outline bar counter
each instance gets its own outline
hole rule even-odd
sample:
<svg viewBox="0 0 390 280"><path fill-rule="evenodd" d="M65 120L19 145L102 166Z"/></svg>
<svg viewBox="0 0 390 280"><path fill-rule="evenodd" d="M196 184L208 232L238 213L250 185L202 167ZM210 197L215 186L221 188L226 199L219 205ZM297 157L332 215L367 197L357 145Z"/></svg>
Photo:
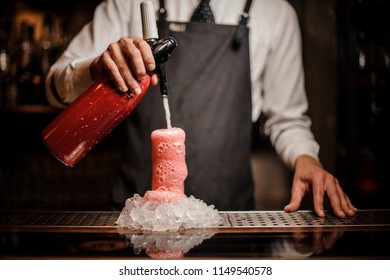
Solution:
<svg viewBox="0 0 390 280"><path fill-rule="evenodd" d="M118 227L115 222L120 212L72 211L0 211L0 259L7 259L207 259L390 259L390 209L374 209L372 210L360 210L356 216L340 220L327 211L325 218L319 218L311 211L299 211L292 213L278 211L220 212L222 223L215 228L189 229L177 232L145 232L138 230Z"/></svg>

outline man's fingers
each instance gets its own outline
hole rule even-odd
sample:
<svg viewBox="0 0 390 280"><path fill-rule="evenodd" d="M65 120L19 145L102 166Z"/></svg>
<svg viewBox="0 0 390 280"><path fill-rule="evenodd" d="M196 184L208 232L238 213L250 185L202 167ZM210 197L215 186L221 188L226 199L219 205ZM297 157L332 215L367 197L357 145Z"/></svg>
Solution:
<svg viewBox="0 0 390 280"><path fill-rule="evenodd" d="M323 217L325 216L324 209L324 196L326 180L324 180L323 176L316 176L313 181L312 183L313 195L313 203L314 209L316 213L319 217Z"/></svg>
<svg viewBox="0 0 390 280"><path fill-rule="evenodd" d="M129 91L128 90L128 88L116 63L113 59L111 54L110 51L107 51L102 54L101 59L102 62L107 71L107 72L117 87L117 88L123 92Z"/></svg>
<svg viewBox="0 0 390 280"><path fill-rule="evenodd" d="M343 191L341 187L337 181L337 187L339 192L341 204L342 209L348 216L352 216L356 214L357 210L357 208L353 206L350 200L346 194Z"/></svg>
<svg viewBox="0 0 390 280"><path fill-rule="evenodd" d="M151 49L148 43L144 40L138 40L133 42L136 45L140 52L143 59L143 62L147 70L151 71L155 70L156 66L153 54Z"/></svg>
<svg viewBox="0 0 390 280"><path fill-rule="evenodd" d="M293 212L298 210L300 206L302 200L305 194L305 188L304 183L300 182L294 182L292 188L291 194L291 198L289 204L284 207L284 211L289 212Z"/></svg>
<svg viewBox="0 0 390 280"><path fill-rule="evenodd" d="M336 179L330 180L328 179L326 183L326 190L333 210L336 216L340 218L345 218L346 216L345 212L343 211L342 202L342 198L339 191L339 187Z"/></svg>

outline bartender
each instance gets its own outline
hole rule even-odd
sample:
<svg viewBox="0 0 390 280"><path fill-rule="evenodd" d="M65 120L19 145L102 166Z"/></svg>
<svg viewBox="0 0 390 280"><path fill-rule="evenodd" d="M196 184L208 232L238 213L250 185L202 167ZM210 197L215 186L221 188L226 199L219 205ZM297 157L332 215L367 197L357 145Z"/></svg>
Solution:
<svg viewBox="0 0 390 280"><path fill-rule="evenodd" d="M308 103L305 91L299 25L293 8L285 0L214 0L210 1L190 0L154 0L160 37L171 36L177 40L178 46L166 64L166 69L169 87L169 99L173 126L180 127L186 131L186 160L189 174L185 183L185 192L216 206L217 210L250 210L254 208L254 186L250 164L252 127L262 113L266 120L263 129L283 162L294 171L290 203L283 209L288 212L299 210L302 197L312 192L314 209L318 216L324 216L324 198L328 197L335 215L339 217L353 216L357 211L339 184L336 178L322 167L318 157L319 147L311 131L311 121L306 114ZM96 8L93 19L73 39L64 53L51 68L47 78L47 98L52 105L59 107L69 105L95 79L108 74L121 92L140 93L138 81L143 81L148 70L153 71L156 66L150 47L142 38L142 24L140 10L141 0L105 0ZM137 193L142 195L151 187L151 166L150 135L153 130L166 127L161 97L158 87L153 87L127 119L125 124L127 133L120 170L112 191L112 203L121 209L126 199ZM158 76L153 74L151 81L152 85L158 85Z"/></svg>

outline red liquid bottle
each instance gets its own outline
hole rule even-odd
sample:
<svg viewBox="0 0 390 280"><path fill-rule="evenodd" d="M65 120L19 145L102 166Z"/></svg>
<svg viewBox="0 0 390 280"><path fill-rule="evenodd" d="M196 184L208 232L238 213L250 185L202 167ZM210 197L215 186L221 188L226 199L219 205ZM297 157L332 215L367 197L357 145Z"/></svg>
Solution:
<svg viewBox="0 0 390 280"><path fill-rule="evenodd" d="M93 82L78 98L44 129L42 136L44 142L53 155L66 165L73 167L97 144L115 128L120 123L127 117L138 104L148 89L150 82L150 76L147 74L145 80L139 83L141 89L141 93L136 95L117 92L111 79L107 78ZM168 59L177 45L176 39L170 37L158 39L158 34L153 5L152 1L142 1L141 6L142 23L144 39L150 44L156 63L156 70L148 74L152 75L158 73L160 81L161 95L167 98L167 84L164 64Z"/></svg>
<svg viewBox="0 0 390 280"><path fill-rule="evenodd" d="M121 93L116 90L112 81L108 78L96 80L74 101L51 122L42 132L42 138L45 144L54 156L67 166L74 166L95 146L104 138L120 123L127 117L138 104L148 89L150 82L150 78L147 74L145 80L139 84L142 91L139 95Z"/></svg>

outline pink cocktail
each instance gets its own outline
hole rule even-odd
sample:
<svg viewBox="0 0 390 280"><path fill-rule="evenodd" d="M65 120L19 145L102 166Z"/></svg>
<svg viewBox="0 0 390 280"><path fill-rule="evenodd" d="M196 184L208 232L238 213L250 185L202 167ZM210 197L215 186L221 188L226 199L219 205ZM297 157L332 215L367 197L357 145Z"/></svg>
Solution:
<svg viewBox="0 0 390 280"><path fill-rule="evenodd" d="M149 201L168 202L176 201L184 197L184 182L188 174L185 158L185 132L179 128L170 128L168 129L160 129L153 131L151 135L152 147L152 160L153 164L152 171L152 191L146 191L144 198Z"/></svg>

